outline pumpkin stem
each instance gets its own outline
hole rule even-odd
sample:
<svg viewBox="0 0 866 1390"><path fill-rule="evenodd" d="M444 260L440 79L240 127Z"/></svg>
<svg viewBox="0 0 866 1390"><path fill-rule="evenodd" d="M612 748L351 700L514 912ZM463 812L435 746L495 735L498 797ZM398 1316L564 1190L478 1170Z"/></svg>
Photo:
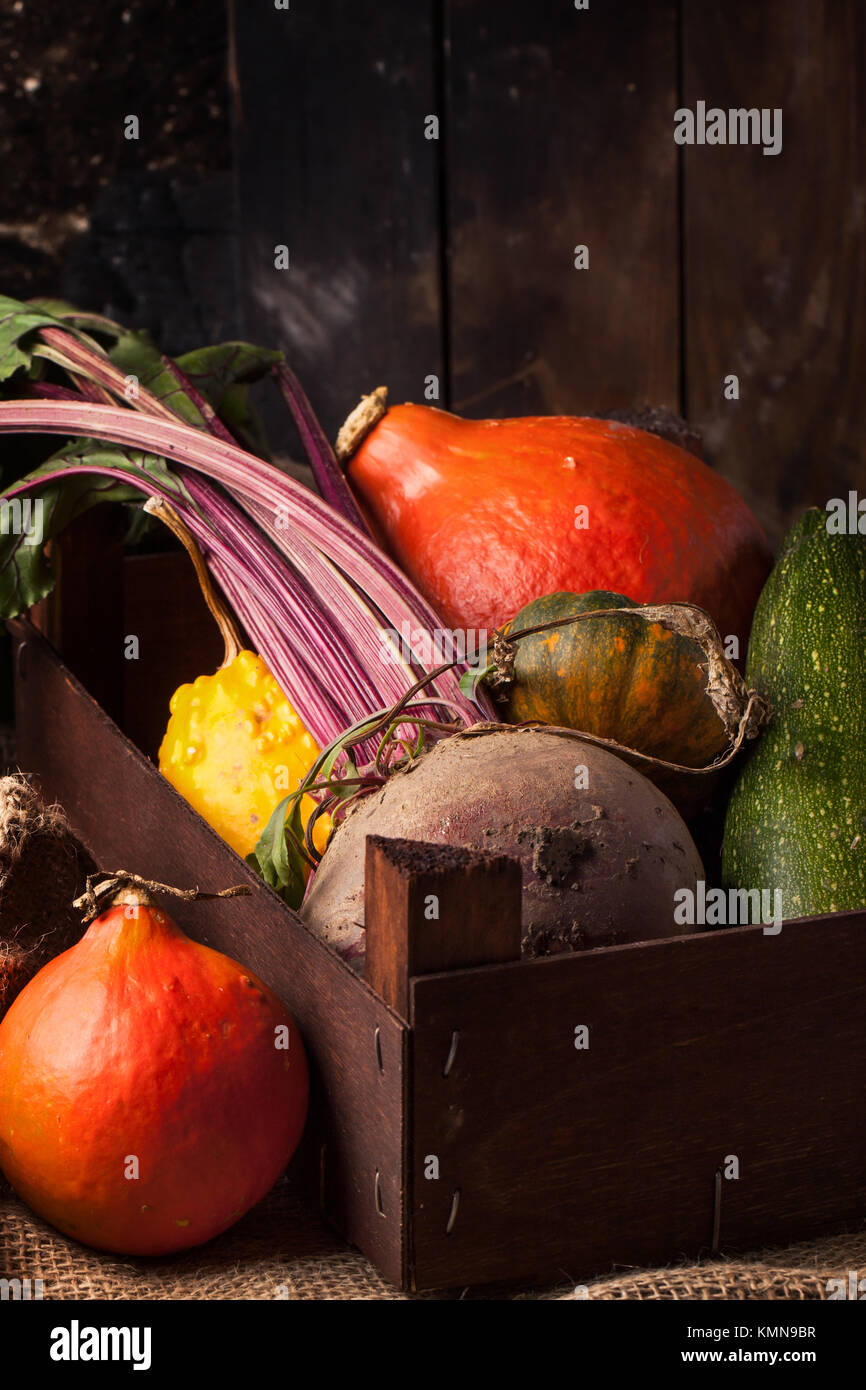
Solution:
<svg viewBox="0 0 866 1390"><path fill-rule="evenodd" d="M339 430L335 445L335 453L337 460L344 465L357 450L364 439L372 430L387 411L387 387L381 386L362 398L358 405L353 409Z"/></svg>
<svg viewBox="0 0 866 1390"><path fill-rule="evenodd" d="M493 634L492 655L493 670L486 680L496 698L502 701L507 700L509 690L514 681L515 646L501 629L495 629Z"/></svg>
<svg viewBox="0 0 866 1390"><path fill-rule="evenodd" d="M224 657L218 669L228 667L244 647L237 628L226 606L217 595L200 549L194 537L174 509L162 498L151 496L143 507L145 511L159 518L181 542L191 558L203 597L221 633L224 644Z"/></svg>
<svg viewBox="0 0 866 1390"><path fill-rule="evenodd" d="M127 871L119 870L106 874L99 873L88 875L84 894L75 900L73 906L82 911L84 923L88 923L112 905L126 903L152 907L158 905L154 893L166 894L188 901L208 899L227 898L250 895L252 890L248 885L237 885L215 893L204 892L197 888L181 889L171 885L147 879Z"/></svg>

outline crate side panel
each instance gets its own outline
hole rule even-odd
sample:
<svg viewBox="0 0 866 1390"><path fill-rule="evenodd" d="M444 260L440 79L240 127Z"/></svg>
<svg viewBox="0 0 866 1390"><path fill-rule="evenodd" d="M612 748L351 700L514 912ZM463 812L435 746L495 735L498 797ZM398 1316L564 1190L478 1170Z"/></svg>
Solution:
<svg viewBox="0 0 866 1390"><path fill-rule="evenodd" d="M160 881L208 889L248 881L254 893L250 899L172 904L171 913L192 937L243 962L275 990L296 1017L308 1047L313 1071L316 1112L324 1116L322 1189L329 1213L349 1240L358 1245L395 1284L404 1282L404 1073L408 1030L361 980L325 948L179 796L85 692L44 639L25 625L14 624L19 761L23 770L35 776L45 796L64 805L72 825L104 867L128 869Z"/></svg>
<svg viewBox="0 0 866 1390"><path fill-rule="evenodd" d="M223 640L204 603L192 564L185 552L126 556L123 567L124 633L138 637L139 653L137 661L123 661L123 718L118 721L123 731L142 752L155 759L166 728L170 699L178 685L195 680L199 674L216 670L224 658ZM103 645L102 662L107 665L114 655Z"/></svg>
<svg viewBox="0 0 866 1390"><path fill-rule="evenodd" d="M862 1100L866 1074L866 913L788 923L776 937L751 927L534 963L501 966L412 981L413 1062L414 1280L417 1288L560 1274L577 1280L622 1264L655 1264L710 1250L717 1169L740 1175L721 1178L721 1250L800 1239L866 1215L866 1131Z"/></svg>

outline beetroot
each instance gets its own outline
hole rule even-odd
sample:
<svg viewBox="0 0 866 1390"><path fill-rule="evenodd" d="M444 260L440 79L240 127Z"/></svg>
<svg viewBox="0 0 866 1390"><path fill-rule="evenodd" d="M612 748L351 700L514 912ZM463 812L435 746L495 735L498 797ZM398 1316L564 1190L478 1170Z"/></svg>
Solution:
<svg viewBox="0 0 866 1390"><path fill-rule="evenodd" d="M530 956L677 935L688 929L674 923L674 892L685 887L693 891L704 870L688 830L669 800L646 778L606 750L550 730L522 728L488 730L481 726L441 741L381 789L360 801L334 834L300 911L306 922L346 958L359 965L364 949L363 879L366 836L371 834L453 845L519 857L523 874L523 954Z"/></svg>

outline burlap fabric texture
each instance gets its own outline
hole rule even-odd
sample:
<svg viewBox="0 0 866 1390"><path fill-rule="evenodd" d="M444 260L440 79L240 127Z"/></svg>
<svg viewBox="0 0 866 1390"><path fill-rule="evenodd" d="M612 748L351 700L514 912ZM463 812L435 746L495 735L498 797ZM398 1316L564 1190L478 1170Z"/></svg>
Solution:
<svg viewBox="0 0 866 1390"><path fill-rule="evenodd" d="M320 1219L309 1196L295 1180L283 1179L259 1206L230 1231L202 1248L174 1258L126 1258L101 1254L70 1241L36 1218L4 1183L0 1188L0 1277L40 1279L45 1300L411 1300L568 1300L576 1297L573 1279L545 1289L478 1288L414 1295L402 1294L386 1282L361 1254L345 1245ZM586 1285L590 1300L826 1300L828 1279L848 1279L851 1269L866 1277L866 1225L857 1232L832 1239L755 1254L744 1259L711 1261L651 1270L620 1271Z"/></svg>

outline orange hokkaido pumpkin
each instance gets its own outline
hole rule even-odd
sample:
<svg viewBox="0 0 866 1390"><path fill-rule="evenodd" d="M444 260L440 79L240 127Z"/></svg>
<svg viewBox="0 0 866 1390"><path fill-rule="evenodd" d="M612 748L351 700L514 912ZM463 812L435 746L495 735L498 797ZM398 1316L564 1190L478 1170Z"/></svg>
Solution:
<svg viewBox="0 0 866 1390"><path fill-rule="evenodd" d="M557 591L607 590L630 595L636 603L691 602L709 611L724 638L735 633L744 652L755 603L770 568L770 552L759 524L732 486L699 459L660 437L618 422L586 418L542 417L475 421L420 405L391 406L352 456L347 473L354 491L395 558L451 627L491 631L533 599Z"/></svg>
<svg viewBox="0 0 866 1390"><path fill-rule="evenodd" d="M139 890L123 889L75 946L45 966L20 994L0 1025L0 1165L21 1197L52 1225L87 1245L128 1254L162 1254L198 1244L226 1229L268 1191L295 1150L304 1125L308 1094L308 1067L297 1026L275 995L250 972L226 956L191 941L153 900Z"/></svg>

